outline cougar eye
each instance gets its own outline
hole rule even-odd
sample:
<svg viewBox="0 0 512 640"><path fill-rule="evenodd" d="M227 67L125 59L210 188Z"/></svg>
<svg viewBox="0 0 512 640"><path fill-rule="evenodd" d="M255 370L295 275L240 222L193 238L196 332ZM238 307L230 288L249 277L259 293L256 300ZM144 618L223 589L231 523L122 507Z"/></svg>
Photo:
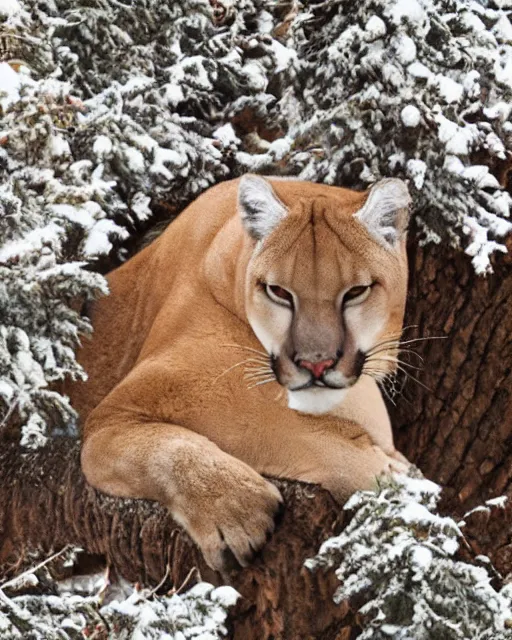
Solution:
<svg viewBox="0 0 512 640"><path fill-rule="evenodd" d="M362 303L368 296L371 290L371 285L364 286L357 286L353 287L346 292L344 296L343 301L344 306L351 306Z"/></svg>
<svg viewBox="0 0 512 640"><path fill-rule="evenodd" d="M293 302L293 297L291 293L285 289L277 285L272 285L266 284L265 289L267 296L274 302L283 306L291 307Z"/></svg>

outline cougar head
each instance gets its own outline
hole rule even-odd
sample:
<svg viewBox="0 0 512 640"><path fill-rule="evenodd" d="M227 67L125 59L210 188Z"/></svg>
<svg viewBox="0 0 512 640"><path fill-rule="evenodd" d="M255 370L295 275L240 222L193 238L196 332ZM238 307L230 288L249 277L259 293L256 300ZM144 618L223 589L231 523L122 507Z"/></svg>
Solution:
<svg viewBox="0 0 512 640"><path fill-rule="evenodd" d="M248 174L239 183L238 205L243 224L254 245L246 273L245 302L248 320L255 334L269 355L272 369L278 382L287 389L289 407L306 413L325 413L342 401L347 389L354 384L364 372L369 353L386 338L398 335L402 326L407 290L407 263L405 244L410 198L405 182L397 179L383 179L365 193L340 188L295 181L271 181ZM390 357L379 362L379 376L391 373L396 365Z"/></svg>

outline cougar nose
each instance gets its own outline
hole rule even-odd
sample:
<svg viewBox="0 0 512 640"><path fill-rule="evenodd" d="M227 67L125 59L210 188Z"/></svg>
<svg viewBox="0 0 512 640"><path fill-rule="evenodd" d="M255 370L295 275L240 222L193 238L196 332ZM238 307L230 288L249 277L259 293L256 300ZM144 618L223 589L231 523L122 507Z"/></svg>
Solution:
<svg viewBox="0 0 512 640"><path fill-rule="evenodd" d="M322 361L312 362L304 360L300 360L298 364L302 367L312 372L314 377L318 379L321 377L325 370L333 366L335 362L334 358Z"/></svg>

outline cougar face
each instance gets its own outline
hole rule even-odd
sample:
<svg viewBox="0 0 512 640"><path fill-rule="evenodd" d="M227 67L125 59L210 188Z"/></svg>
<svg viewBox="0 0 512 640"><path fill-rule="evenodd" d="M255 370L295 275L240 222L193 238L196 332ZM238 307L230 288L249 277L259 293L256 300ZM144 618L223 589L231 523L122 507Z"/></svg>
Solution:
<svg viewBox="0 0 512 640"><path fill-rule="evenodd" d="M246 275L246 311L253 331L269 355L271 368L280 384L287 389L290 408L309 413L324 413L340 403L347 388L355 384L363 373L368 354L383 340L400 332L404 314L407 280L407 268L404 245L409 198L405 184L397 180L385 180L374 186L369 193L361 193L359 207L344 203L341 190L333 189L333 195L284 203L277 198L269 182L249 175L241 181L239 203L243 223L256 242ZM385 360L379 365L383 375L393 370L394 362Z"/></svg>

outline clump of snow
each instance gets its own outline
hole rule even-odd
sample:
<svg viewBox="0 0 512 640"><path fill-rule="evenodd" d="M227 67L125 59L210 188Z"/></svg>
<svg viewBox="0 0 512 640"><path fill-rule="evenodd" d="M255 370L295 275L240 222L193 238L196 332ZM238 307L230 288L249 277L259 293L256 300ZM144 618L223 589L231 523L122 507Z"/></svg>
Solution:
<svg viewBox="0 0 512 640"><path fill-rule="evenodd" d="M387 30L384 21L376 15L372 15L367 21L365 27L365 39L371 42L380 38L384 36Z"/></svg>
<svg viewBox="0 0 512 640"><path fill-rule="evenodd" d="M508 500L508 496L500 496L495 498L487 500L485 504L489 506L495 506L501 508L505 508L505 504L506 504Z"/></svg>
<svg viewBox="0 0 512 640"><path fill-rule="evenodd" d="M5 62L0 62L0 105L4 110L8 107L10 103L19 100L19 91L21 84L20 76Z"/></svg>
<svg viewBox="0 0 512 640"><path fill-rule="evenodd" d="M441 98L447 103L458 102L460 101L463 95L463 86L446 76L442 75L436 76L436 81Z"/></svg>
<svg viewBox="0 0 512 640"><path fill-rule="evenodd" d="M239 145L241 141L236 135L232 125L229 122L214 131L213 137L220 141L224 147L228 147L234 145L235 147Z"/></svg>
<svg viewBox="0 0 512 640"><path fill-rule="evenodd" d="M421 116L420 111L413 105L408 105L402 109L401 114L401 119L403 123L406 127L416 127L420 124Z"/></svg>
<svg viewBox="0 0 512 640"><path fill-rule="evenodd" d="M14 16L22 11L20 3L16 0L1 0L0 5L0 16L5 18L9 18ZM3 87L0 76L0 87Z"/></svg>
<svg viewBox="0 0 512 640"><path fill-rule="evenodd" d="M93 145L93 152L100 158L107 156L112 152L113 146L112 141L108 137L104 135L99 135L96 139Z"/></svg>
<svg viewBox="0 0 512 640"><path fill-rule="evenodd" d="M425 178L427 171L427 165L423 160L412 159L407 161L406 167L406 171L407 175L411 178L417 190L421 190L424 184Z"/></svg>

